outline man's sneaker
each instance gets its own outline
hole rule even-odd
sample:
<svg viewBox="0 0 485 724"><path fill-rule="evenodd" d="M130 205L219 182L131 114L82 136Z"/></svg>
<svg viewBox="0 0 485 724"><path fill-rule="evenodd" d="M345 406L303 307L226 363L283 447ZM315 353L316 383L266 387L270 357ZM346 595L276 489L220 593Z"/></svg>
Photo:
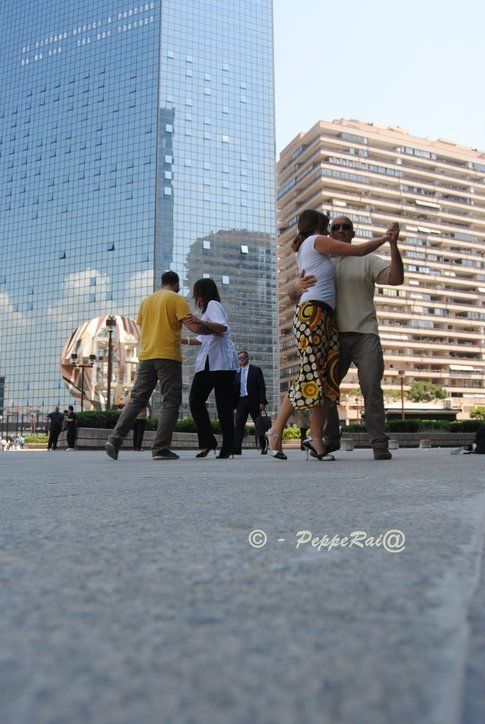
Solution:
<svg viewBox="0 0 485 724"><path fill-rule="evenodd" d="M105 445L105 450L107 455L111 458L115 460L119 459L118 458L118 449L114 444L109 441L107 441Z"/></svg>
<svg viewBox="0 0 485 724"><path fill-rule="evenodd" d="M165 449L160 451L155 455L153 455L153 460L175 460L179 459L179 456L170 450L169 449Z"/></svg>
<svg viewBox="0 0 485 724"><path fill-rule="evenodd" d="M388 448L388 444L387 443L378 445L373 446L374 460L388 460L392 458L392 455Z"/></svg>

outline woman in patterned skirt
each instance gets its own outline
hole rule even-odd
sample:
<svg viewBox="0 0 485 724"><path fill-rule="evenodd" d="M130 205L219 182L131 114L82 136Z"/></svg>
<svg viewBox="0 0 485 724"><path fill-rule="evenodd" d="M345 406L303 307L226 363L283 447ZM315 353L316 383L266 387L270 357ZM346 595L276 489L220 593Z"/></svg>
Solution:
<svg viewBox="0 0 485 724"><path fill-rule="evenodd" d="M288 395L284 399L277 418L268 434L268 448L271 455L278 460L287 460L286 455L282 451L282 435L285 424L294 410L310 410L310 437L303 441L303 446L321 460L334 458L325 454L325 446L320 437L329 405L339 403L339 382L336 373L339 357L338 333L334 318L335 296L335 285L334 281L335 265L330 255L349 256L364 256L374 251L390 238L390 229L383 237L355 246L333 239L326 235L329 220L327 216L313 209L302 211L298 221L298 234L291 245L297 256L298 271L316 277L317 282L302 295L294 317L293 330L297 341L299 357L299 368L297 378L292 382Z"/></svg>

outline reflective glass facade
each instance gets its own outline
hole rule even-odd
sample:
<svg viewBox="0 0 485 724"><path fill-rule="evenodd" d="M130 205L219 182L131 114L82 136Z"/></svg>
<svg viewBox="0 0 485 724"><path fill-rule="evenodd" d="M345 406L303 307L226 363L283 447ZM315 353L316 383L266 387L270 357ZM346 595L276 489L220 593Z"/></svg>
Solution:
<svg viewBox="0 0 485 724"><path fill-rule="evenodd" d="M276 348L277 311L274 200L274 135L272 9L271 0L192 0L137 3L126 0L41 0L18 2L6 0L1 5L5 31L0 53L2 68L0 107L0 235L3 265L0 271L0 375L5 377L5 407L17 412L37 409L44 413L55 404L65 405L72 401L60 378L59 355L65 342L80 323L107 313L134 316L141 298L159 285L160 275L166 268L178 271L186 296L194 279L208 274L216 280L231 317L236 344L248 348L265 372L272 401L276 400L277 361ZM193 371L186 365L187 383Z"/></svg>

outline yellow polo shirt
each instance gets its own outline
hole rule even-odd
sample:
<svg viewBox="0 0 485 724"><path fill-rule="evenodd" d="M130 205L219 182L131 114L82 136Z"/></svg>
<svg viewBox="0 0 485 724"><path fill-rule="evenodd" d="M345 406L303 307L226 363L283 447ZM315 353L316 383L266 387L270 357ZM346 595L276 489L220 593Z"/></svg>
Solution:
<svg viewBox="0 0 485 724"><path fill-rule="evenodd" d="M155 359L168 359L182 361L180 342L181 321L190 311L187 301L176 293L170 290L162 289L143 299L138 312L137 321L141 328L141 348L138 356L140 360Z"/></svg>

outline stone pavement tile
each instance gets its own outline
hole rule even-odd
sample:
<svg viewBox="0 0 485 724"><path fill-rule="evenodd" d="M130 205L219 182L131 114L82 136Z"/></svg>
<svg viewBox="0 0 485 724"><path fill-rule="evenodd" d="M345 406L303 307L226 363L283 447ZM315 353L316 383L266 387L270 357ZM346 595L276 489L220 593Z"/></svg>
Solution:
<svg viewBox="0 0 485 724"><path fill-rule="evenodd" d="M476 578L477 586L470 607L468 621L468 646L465 655L465 665L462 704L462 723L467 724L473 724L485 720L485 674L484 670L485 654L485 555L481 562L481 569L477 565Z"/></svg>
<svg viewBox="0 0 485 724"><path fill-rule="evenodd" d="M467 618L471 610L472 630L479 625L485 590L478 583L482 546L481 527L484 515L483 467L478 456L450 457L448 450L397 451L393 462L374 462L366 450L339 454L336 463L305 462L296 450L285 464L250 453L232 461L194 460L192 452L184 452L182 461L154 463L149 454L125 453L116 463L98 452L73 453L68 464L62 454L16 453L0 456L0 690L4 722L178 722L261 722L376 723L420 721L442 724L483 720L483 700L477 688L483 669L470 642ZM295 533L301 529L332 536L362 529L375 536L392 528L405 532L405 550L391 554L381 548L318 550L308 545L295 549ZM265 530L269 540L261 550L250 547L247 536L255 528Z"/></svg>

